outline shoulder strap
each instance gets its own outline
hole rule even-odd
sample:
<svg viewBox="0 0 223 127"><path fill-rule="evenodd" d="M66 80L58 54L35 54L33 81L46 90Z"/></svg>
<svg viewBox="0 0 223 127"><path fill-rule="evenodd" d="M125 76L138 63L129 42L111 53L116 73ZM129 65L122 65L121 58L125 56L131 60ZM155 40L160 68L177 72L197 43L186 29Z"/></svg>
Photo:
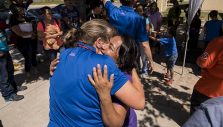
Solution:
<svg viewBox="0 0 223 127"><path fill-rule="evenodd" d="M58 21L55 17L54 20L55 20L57 25L60 27L59 23L59 19Z"/></svg>
<svg viewBox="0 0 223 127"><path fill-rule="evenodd" d="M44 21L42 20L40 20L41 25L42 24L43 28L44 32L46 28Z"/></svg>
<svg viewBox="0 0 223 127"><path fill-rule="evenodd" d="M41 25L42 24L43 28L44 32L46 28L45 23L43 20L40 20ZM59 27L60 27L60 25L59 20L58 20L54 18L54 20Z"/></svg>

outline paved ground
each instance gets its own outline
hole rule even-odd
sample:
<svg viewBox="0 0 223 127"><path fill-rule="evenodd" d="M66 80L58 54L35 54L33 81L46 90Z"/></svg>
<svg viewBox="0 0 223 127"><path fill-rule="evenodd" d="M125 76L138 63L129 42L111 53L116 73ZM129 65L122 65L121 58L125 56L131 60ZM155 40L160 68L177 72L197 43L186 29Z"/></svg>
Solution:
<svg viewBox="0 0 223 127"><path fill-rule="evenodd" d="M176 73L175 83L171 86L164 85L161 77L164 70L164 65L162 62L161 65L157 59L158 63L156 66L157 70L152 76L142 79L145 87L146 103L146 108L142 111L137 111L138 121L139 127L178 127L184 123L188 117L189 105L189 100L192 88L198 78L192 74L192 69L187 68L184 76L182 78L179 74L181 73L181 67L179 66L175 67ZM32 75L32 77L27 79L23 72L22 73L23 68L20 69L20 71L16 71L16 80L19 85L23 85L28 86L28 90L18 93L25 96L25 99L18 102L6 102L0 97L0 126L1 124L5 127L43 127L47 126L48 121L49 103L49 83L48 66L47 62L39 64L38 68L40 72L38 75ZM17 51L13 49L11 52L15 63L23 63L23 59Z"/></svg>
<svg viewBox="0 0 223 127"><path fill-rule="evenodd" d="M192 90L194 85L198 79L192 72L197 68L194 68L194 65L188 65L183 76L181 76L181 67L182 63L178 62L175 71L176 76L174 84L171 86L165 86L162 79L162 75L165 71L165 67L161 60L157 59L156 70L153 74L149 77L142 79L144 85L146 98L146 108L142 111L137 111L138 121L139 127L179 127L186 121L189 116L189 101ZM49 102L49 86L48 63L44 62L39 64L38 68L39 70L39 74L33 74L31 78L27 78L22 71L23 67L17 70L15 75L18 85L24 85L29 88L25 91L17 93L25 96L25 99L18 102L5 102L0 96L0 126L7 127L46 127L48 122ZM15 63L23 64L23 59L19 53L13 47L11 51ZM182 37L177 37L179 42L183 42ZM179 61L182 61L182 55L179 56ZM178 51L181 54L180 48ZM156 58L161 58L157 55ZM181 33L181 31L177 33Z"/></svg>

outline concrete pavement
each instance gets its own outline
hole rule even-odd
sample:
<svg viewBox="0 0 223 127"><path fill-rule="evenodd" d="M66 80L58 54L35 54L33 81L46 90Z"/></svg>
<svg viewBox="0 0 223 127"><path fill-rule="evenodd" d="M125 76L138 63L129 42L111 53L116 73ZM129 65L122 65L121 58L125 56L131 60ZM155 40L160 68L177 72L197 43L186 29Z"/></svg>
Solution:
<svg viewBox="0 0 223 127"><path fill-rule="evenodd" d="M189 101L193 86L199 77L193 75L191 67L188 67L184 76L182 77L179 75L181 71L181 67L177 65L175 69L176 73L175 81L172 86L168 86L164 85L162 78L162 73L164 73L164 63L156 64L156 68L157 72L154 72L152 76L142 79L144 86L145 90L146 102L146 108L142 111L137 111L138 121L139 127L178 127L182 125L187 119L189 115ZM17 93L26 96L23 100L16 102L4 102L3 98L0 97L0 127L2 122L3 127L46 127L49 119L48 117L49 107L49 84L48 65L45 61L45 63L40 63L38 67L39 71L40 71L38 75L34 75L30 78L26 78L22 70L16 72L15 76L17 81L19 85L24 85L29 88L25 91ZM23 59L19 53L15 49L11 50L14 61L18 63L23 63Z"/></svg>

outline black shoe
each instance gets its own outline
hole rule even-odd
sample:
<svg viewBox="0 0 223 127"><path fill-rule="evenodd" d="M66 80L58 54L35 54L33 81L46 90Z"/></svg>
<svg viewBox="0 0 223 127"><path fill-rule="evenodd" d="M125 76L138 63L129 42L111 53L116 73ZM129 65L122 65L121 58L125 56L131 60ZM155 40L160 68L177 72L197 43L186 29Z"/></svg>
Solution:
<svg viewBox="0 0 223 127"><path fill-rule="evenodd" d="M17 86L17 91L23 91L27 89L27 86Z"/></svg>
<svg viewBox="0 0 223 127"><path fill-rule="evenodd" d="M11 101L18 101L23 99L25 97L22 95L12 94L9 98L5 99L6 102Z"/></svg>

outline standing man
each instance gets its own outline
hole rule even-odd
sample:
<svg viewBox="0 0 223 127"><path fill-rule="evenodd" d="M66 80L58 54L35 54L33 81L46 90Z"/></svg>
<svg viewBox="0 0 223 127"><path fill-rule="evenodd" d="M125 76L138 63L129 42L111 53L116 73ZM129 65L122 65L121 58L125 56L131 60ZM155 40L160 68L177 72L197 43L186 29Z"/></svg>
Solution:
<svg viewBox="0 0 223 127"><path fill-rule="evenodd" d="M145 52L145 53L148 58L149 63L151 71L155 70L154 69L153 60L150 48L149 41L147 34L145 20L135 12L134 11L133 7L134 3L134 0L120 0L120 3L123 5L120 7L119 8L112 4L113 3L109 0L102 0L104 4L108 14L110 24L114 26L120 33L120 34L124 34L129 36L135 39L138 44L141 43Z"/></svg>
<svg viewBox="0 0 223 127"><path fill-rule="evenodd" d="M223 50L223 37L221 36L211 41L208 45L206 49L202 55L197 59L197 63L200 68L202 68L202 76L195 85L193 91L191 98L191 114L193 114L196 108L196 107L200 106L203 102L211 98L213 98L223 96Z"/></svg>

